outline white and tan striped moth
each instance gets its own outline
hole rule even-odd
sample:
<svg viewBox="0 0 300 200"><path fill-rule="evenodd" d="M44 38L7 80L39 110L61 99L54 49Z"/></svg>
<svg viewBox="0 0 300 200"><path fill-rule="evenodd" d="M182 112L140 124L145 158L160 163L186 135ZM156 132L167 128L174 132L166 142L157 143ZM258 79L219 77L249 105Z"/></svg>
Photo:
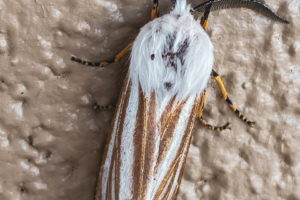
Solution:
<svg viewBox="0 0 300 200"><path fill-rule="evenodd" d="M173 198L176 193L191 138L191 133L199 106L200 94L205 88L212 69L213 61L213 46L207 34L194 19L185 1L177 1L175 8L171 13L158 18L147 24L142 28L133 45L129 72L123 86L120 99L113 123L113 128L106 151L100 173L98 199L160 199Z"/></svg>
<svg viewBox="0 0 300 200"><path fill-rule="evenodd" d="M203 107L205 98L205 88L211 73L214 60L212 43L204 29L207 23L207 19L210 9L214 9L214 0L207 1L196 8L199 9L206 8L202 23L204 28L200 26L199 21L194 19L190 7L185 0L177 0L171 12L150 22L143 27L133 43L129 71L125 79L112 124L112 128L104 154L99 176L96 198L98 200L146 200L175 199L182 176L183 170L191 139L195 120L198 116L201 122L206 123L202 118ZM220 77L213 71L213 75L217 81L226 100L239 117L251 125L252 123L242 116L235 105L231 103ZM261 4L263 9L269 9L261 1L253 0L239 0L240 5L248 5L252 3ZM72 57L72 60L85 64L102 66L108 62L93 63ZM157 13L158 1L154 0L153 19ZM228 7L225 1L215 0L216 5ZM115 62L132 46L130 45L116 57ZM271 11L271 17L280 21L286 22ZM221 130L227 128L228 124L217 129Z"/></svg>

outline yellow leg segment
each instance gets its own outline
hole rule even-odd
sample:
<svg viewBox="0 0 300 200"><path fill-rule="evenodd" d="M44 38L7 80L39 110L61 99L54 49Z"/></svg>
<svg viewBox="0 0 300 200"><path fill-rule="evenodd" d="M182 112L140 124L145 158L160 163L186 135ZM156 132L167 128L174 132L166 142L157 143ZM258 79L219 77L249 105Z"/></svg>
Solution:
<svg viewBox="0 0 300 200"><path fill-rule="evenodd" d="M199 105L198 116L200 119L203 115L204 107L206 100L206 91L205 90L201 93L200 104Z"/></svg>
<svg viewBox="0 0 300 200"><path fill-rule="evenodd" d="M113 60L97 62L93 62L85 60L83 60L74 56L71 56L71 60L78 63L85 65L87 65L93 67L104 67L109 64L116 62L118 62L130 51L132 47L132 43L130 43L124 48L115 56Z"/></svg>
<svg viewBox="0 0 300 200"><path fill-rule="evenodd" d="M158 0L153 0L153 5L151 13L151 20L152 20L158 17L159 15Z"/></svg>
<svg viewBox="0 0 300 200"><path fill-rule="evenodd" d="M203 119L203 116L202 118L205 103L206 99L206 92L205 90L202 94L201 92L201 96L199 105L198 116L201 123L203 125L209 129L216 131L221 131L226 129L230 129L230 124L228 123L224 124L226 125L220 126L216 126L210 125L207 121Z"/></svg>
<svg viewBox="0 0 300 200"><path fill-rule="evenodd" d="M119 62L130 50L131 52L132 44L133 43L129 43L126 47L121 50L115 57L114 62Z"/></svg>
<svg viewBox="0 0 300 200"><path fill-rule="evenodd" d="M238 117L250 126L252 126L256 123L253 121L249 121L238 109L236 105L234 105L229 97L226 89L224 85L220 75L215 71L213 69L212 74L213 76L216 81L221 92L223 97L228 104L231 109L235 112Z"/></svg>
<svg viewBox="0 0 300 200"><path fill-rule="evenodd" d="M210 12L212 4L209 4L205 9L205 11L200 21L202 26L204 30L207 30L208 28L209 22L208 24L208 19Z"/></svg>
<svg viewBox="0 0 300 200"><path fill-rule="evenodd" d="M207 30L209 25L208 20L205 20L202 26L204 30Z"/></svg>

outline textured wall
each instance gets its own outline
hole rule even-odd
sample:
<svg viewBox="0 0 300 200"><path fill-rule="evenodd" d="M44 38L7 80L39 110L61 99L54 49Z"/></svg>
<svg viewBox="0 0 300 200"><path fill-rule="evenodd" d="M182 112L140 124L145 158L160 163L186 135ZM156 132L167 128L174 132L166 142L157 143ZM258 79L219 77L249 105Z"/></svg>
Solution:
<svg viewBox="0 0 300 200"><path fill-rule="evenodd" d="M22 0L0 0L0 170L0 200L93 200L94 191L100 157L112 113L111 111L101 112L93 108L96 103L101 105L114 104L117 99L122 78L129 59L124 59L121 64L114 64L104 69L96 69L85 67L70 61L70 54L93 60L110 59L118 51L134 38L140 27L149 20L151 0ZM254 128L249 128L233 114L222 99L214 81L210 81L208 92L209 97L204 117L214 124L221 124L230 121L232 129L219 133L210 131L202 127L197 123L178 199L234 200L241 199L277 200L282 199L293 200L300 199L300 91L300 0L267 0L271 6L290 21L291 25L286 25L275 23L249 10L239 9L216 12L211 15L209 33L215 46L215 69L221 74L232 98L246 115L258 123ZM167 12L169 4L164 0L162 12Z"/></svg>

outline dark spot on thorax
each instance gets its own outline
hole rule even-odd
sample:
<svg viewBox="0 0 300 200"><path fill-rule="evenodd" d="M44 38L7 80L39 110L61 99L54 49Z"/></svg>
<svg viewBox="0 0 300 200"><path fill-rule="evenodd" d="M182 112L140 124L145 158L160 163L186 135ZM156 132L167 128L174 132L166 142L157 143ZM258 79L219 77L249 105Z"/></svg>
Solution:
<svg viewBox="0 0 300 200"><path fill-rule="evenodd" d="M151 54L151 60L154 60L155 56L154 54Z"/></svg>
<svg viewBox="0 0 300 200"><path fill-rule="evenodd" d="M167 90L170 90L172 88L173 84L170 82L165 82L164 85Z"/></svg>
<svg viewBox="0 0 300 200"><path fill-rule="evenodd" d="M185 64L184 63L184 57L186 53L186 51L189 45L189 42L187 38L180 43L176 52L175 53L173 49L177 33L176 32L171 35L168 35L167 37L166 44L165 44L163 52L162 57L165 61L166 67L173 67L177 72L177 59L179 59L181 65Z"/></svg>

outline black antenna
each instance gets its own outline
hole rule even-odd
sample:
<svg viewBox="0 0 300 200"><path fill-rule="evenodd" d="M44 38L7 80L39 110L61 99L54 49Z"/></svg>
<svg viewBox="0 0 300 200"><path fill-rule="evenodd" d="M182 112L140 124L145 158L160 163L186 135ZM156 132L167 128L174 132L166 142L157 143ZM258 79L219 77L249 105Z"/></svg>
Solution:
<svg viewBox="0 0 300 200"><path fill-rule="evenodd" d="M209 5L212 4L211 8L212 12L213 10L217 10L231 8L239 8L243 7L244 8L248 8L253 10L273 20L288 24L290 22L284 18L280 16L271 9L264 1L265 0L207 0L192 9L194 10L193 11L201 12L201 13L205 12L205 8Z"/></svg>

